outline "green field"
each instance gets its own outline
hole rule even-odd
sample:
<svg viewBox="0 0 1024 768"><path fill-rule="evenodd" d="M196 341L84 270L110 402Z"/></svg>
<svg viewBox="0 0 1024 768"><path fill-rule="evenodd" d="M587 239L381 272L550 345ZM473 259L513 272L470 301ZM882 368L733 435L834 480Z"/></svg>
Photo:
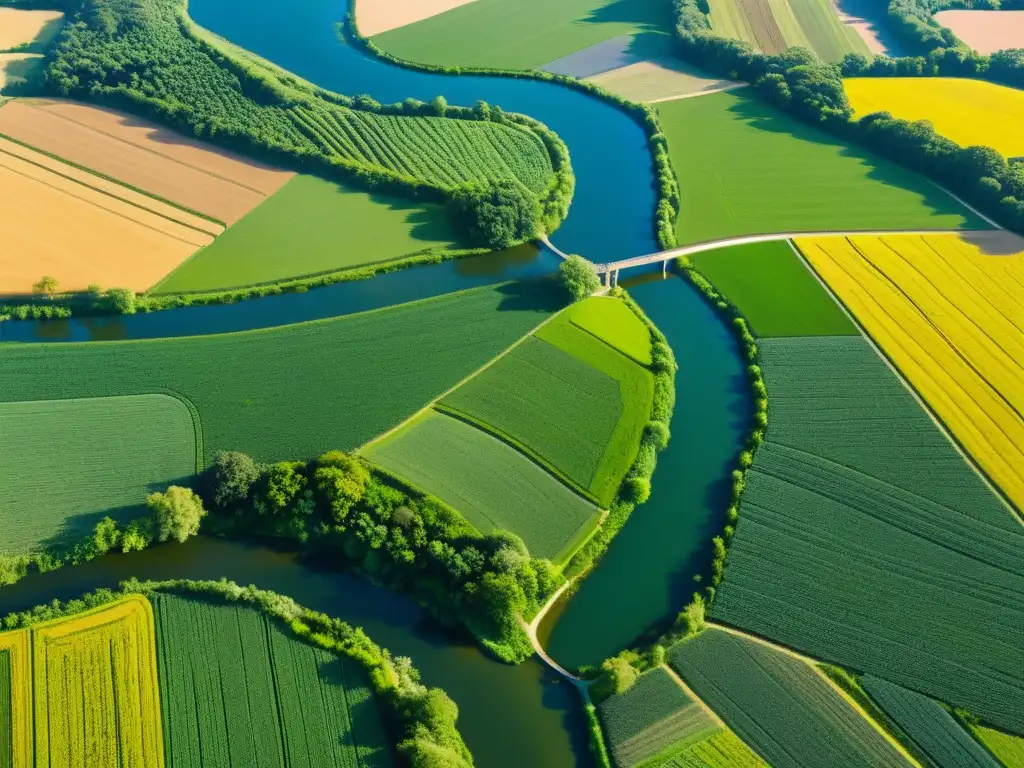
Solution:
<svg viewBox="0 0 1024 768"><path fill-rule="evenodd" d="M381 717L365 670L358 661L308 645L252 608L211 603L159 593L153 598L158 642L158 658L166 765L175 768L200 768L207 765L228 768L318 768L329 765L385 768L392 764Z"/></svg>
<svg viewBox="0 0 1024 768"><path fill-rule="evenodd" d="M356 191L312 176L300 175L291 179L285 186L157 284L150 292L155 294L208 291L279 281L294 277L339 270L394 260L425 249L461 247L444 210L438 205L418 204L387 196Z"/></svg>
<svg viewBox="0 0 1024 768"><path fill-rule="evenodd" d="M590 333L644 366L651 364L651 338L649 329L624 302L603 297L592 297L570 305L565 311L572 324Z"/></svg>
<svg viewBox="0 0 1024 768"><path fill-rule="evenodd" d="M767 764L729 729L719 729L710 736L694 741L685 741L681 744L674 745L641 764L638 768L768 768Z"/></svg>
<svg viewBox="0 0 1024 768"><path fill-rule="evenodd" d="M650 372L574 324L569 313L563 313L525 342L442 400L440 405L487 428L517 446L607 508L617 492L619 484L635 458L644 425L649 417L654 384Z"/></svg>
<svg viewBox="0 0 1024 768"><path fill-rule="evenodd" d="M758 344L769 397L770 428L749 472L724 575L711 612L715 618L828 661L884 679L976 713L988 723L1012 730L1024 724L1024 644L1016 641L1024 621L1024 528L976 475L864 339L851 337L810 337L798 339L764 339Z"/></svg>
<svg viewBox="0 0 1024 768"><path fill-rule="evenodd" d="M678 754L694 744L712 736L721 729L699 704L693 702L663 666L642 674L633 685L623 693L607 699L599 706L599 715L616 767L625 768L640 765L662 765L669 754Z"/></svg>
<svg viewBox="0 0 1024 768"><path fill-rule="evenodd" d="M485 534L497 529L509 530L522 537L533 556L555 559L590 530L598 515L595 507L576 494L524 455L489 434L455 418L431 411L366 450L365 457L420 487L455 508L474 526Z"/></svg>
<svg viewBox="0 0 1024 768"><path fill-rule="evenodd" d="M396 425L530 331L558 306L553 284L521 283L486 287L346 317L240 333L142 341L7 345L0 349L0 401L89 397L168 391L179 393L194 403L201 416L205 459L222 449L245 451L259 460L305 459L331 449L350 450Z"/></svg>
<svg viewBox="0 0 1024 768"><path fill-rule="evenodd" d="M986 224L920 176L783 115L739 90L658 104L662 128L669 141L671 160L680 177L681 205L676 231L680 245L752 234L799 232L918 229L988 228Z"/></svg>
<svg viewBox="0 0 1024 768"><path fill-rule="evenodd" d="M54 545L73 543L92 533L97 522L106 515L122 521L139 515L149 493L193 475L196 470L197 437L190 409L179 399L162 393L121 397L0 403L0 490L0 554L24 554ZM61 374L35 368L38 376L61 380Z"/></svg>
<svg viewBox="0 0 1024 768"><path fill-rule="evenodd" d="M756 751L774 768L810 768L814 766L835 766L873 768L884 766L909 766L909 761L807 663L751 639L742 638L718 629L708 629L699 635L676 645L669 652L670 663L689 685L739 737Z"/></svg>
<svg viewBox="0 0 1024 768"><path fill-rule="evenodd" d="M1000 761L1007 768L1024 768L1024 738L1007 734L990 728L976 727L975 732L985 745Z"/></svg>
<svg viewBox="0 0 1024 768"><path fill-rule="evenodd" d="M373 36L373 41L388 53L414 62L440 65L490 67L509 69L534 69L567 55L608 39L627 34L637 35L635 45L646 46L651 35L668 31L672 25L671 7L660 0L562 0L556 3L545 0L476 0L425 20Z"/></svg>
<svg viewBox="0 0 1024 768"><path fill-rule="evenodd" d="M702 252L690 257L695 268L738 308L750 323L754 333L761 337L819 335L857 335L858 331L842 310L803 265L787 241L749 244Z"/></svg>
<svg viewBox="0 0 1024 768"><path fill-rule="evenodd" d="M999 764L939 703L920 694L900 687L879 678L864 676L860 681L864 689L886 714L914 743L936 768L999 768Z"/></svg>

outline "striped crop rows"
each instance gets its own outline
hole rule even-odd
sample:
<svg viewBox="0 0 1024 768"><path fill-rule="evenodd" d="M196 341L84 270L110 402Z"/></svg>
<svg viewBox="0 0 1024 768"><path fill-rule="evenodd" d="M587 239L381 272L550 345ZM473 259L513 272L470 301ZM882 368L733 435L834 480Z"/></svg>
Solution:
<svg viewBox="0 0 1024 768"><path fill-rule="evenodd" d="M289 111L294 123L311 142L326 155L378 166L437 186L451 187L468 182L494 182L515 177L533 192L542 192L552 174L551 161L546 149L538 138L523 128L486 122L426 117L382 115L342 108L320 109L300 106Z"/></svg>
<svg viewBox="0 0 1024 768"><path fill-rule="evenodd" d="M148 601L142 596L130 596L116 603L91 612L33 627L33 680L36 765L57 768L86 765L90 768L157 768L164 765L152 614Z"/></svg>
<svg viewBox="0 0 1024 768"><path fill-rule="evenodd" d="M215 765L224 768L317 768L330 765L340 768L385 768L391 763L379 714L363 668L356 661L314 648L289 635L256 611L231 605L217 605L161 594L155 600L160 652L161 690L169 766L187 768Z"/></svg>
<svg viewBox="0 0 1024 768"><path fill-rule="evenodd" d="M30 766L32 762L32 709L31 638L28 630L16 630L0 634L0 768L18 768Z"/></svg>

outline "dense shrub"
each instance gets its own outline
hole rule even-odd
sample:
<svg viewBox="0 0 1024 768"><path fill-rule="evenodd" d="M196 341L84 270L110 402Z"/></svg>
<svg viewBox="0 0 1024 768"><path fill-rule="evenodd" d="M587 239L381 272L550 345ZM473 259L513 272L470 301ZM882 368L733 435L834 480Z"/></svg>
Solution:
<svg viewBox="0 0 1024 768"><path fill-rule="evenodd" d="M442 620L466 625L496 657L512 662L522 661L533 652L518 619L536 611L561 580L550 561L532 558L520 538L502 530L483 537L457 513L434 497L426 495L342 452L331 451L310 462L278 462L261 468L242 454L220 454L201 485L211 511L209 529L234 535L275 537L303 544L310 555L325 558L335 565L346 564L375 580L420 599ZM258 468L258 477L252 478L252 468Z"/></svg>
<svg viewBox="0 0 1024 768"><path fill-rule="evenodd" d="M601 281L592 264L582 257L577 255L569 255L559 266L559 280L573 301L579 301L593 295L601 286Z"/></svg>
<svg viewBox="0 0 1024 768"><path fill-rule="evenodd" d="M466 185L455 190L449 203L455 219L467 233L471 242L476 245L494 249L505 249L533 239L543 232L543 210L536 196L520 184L513 182L501 182L490 185Z"/></svg>

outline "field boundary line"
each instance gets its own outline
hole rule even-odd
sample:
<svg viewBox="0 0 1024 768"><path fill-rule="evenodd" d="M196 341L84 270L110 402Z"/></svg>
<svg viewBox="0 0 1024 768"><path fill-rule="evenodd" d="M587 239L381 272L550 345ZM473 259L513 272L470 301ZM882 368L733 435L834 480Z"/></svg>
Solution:
<svg viewBox="0 0 1024 768"><path fill-rule="evenodd" d="M794 242L789 240L790 247L803 265L858 330L860 335L910 394L936 427L946 438L950 444L1007 510L1012 518L1024 527L1024 516L971 456L946 425L870 335L845 304L811 265Z"/></svg>
<svg viewBox="0 0 1024 768"><path fill-rule="evenodd" d="M209 232L191 224L185 223L166 214L155 211L137 202L119 196L111 192L90 185L84 181L65 174L27 158L19 156L0 147L0 154L6 155L36 167L42 170L103 195L107 196L183 227L196 231L214 238L223 232L217 233ZM138 194L143 194L124 184L97 176ZM156 202L164 202L154 197L148 196ZM17 173L14 169L4 166L7 170ZM177 208L184 213L189 213L183 209Z"/></svg>
<svg viewBox="0 0 1024 768"><path fill-rule="evenodd" d="M678 673L668 663L663 663L661 667L688 697L710 717L717 726L724 730L731 730L721 717L700 697L693 691Z"/></svg>
<svg viewBox="0 0 1024 768"><path fill-rule="evenodd" d="M732 83L726 85L691 93L672 96L662 97L645 102L647 104L656 104L692 98L720 93L747 87L747 83Z"/></svg>
<svg viewBox="0 0 1024 768"><path fill-rule="evenodd" d="M859 716L869 724L915 768L923 768L919 762L890 734L873 718L854 699L831 680L819 667L819 663L828 663L803 654L790 647L782 645L761 636L749 633L731 626L708 620L707 626L764 646L795 659L809 666L819 678L825 681L833 691L838 693L844 701L856 711Z"/></svg>
<svg viewBox="0 0 1024 768"><path fill-rule="evenodd" d="M360 454L373 445L385 439L416 418L433 409L435 404L492 366L531 337L541 328L562 313L563 309L553 313L511 345L451 387L434 398L414 413L390 429L356 448L354 453Z"/></svg>
<svg viewBox="0 0 1024 768"><path fill-rule="evenodd" d="M200 167L161 153L147 147L122 138L64 115L50 111L30 100L18 99L18 102L29 108L55 118L69 122L89 131L106 137L119 143L134 147L138 149L161 158L247 190L256 193L265 198L270 196L260 190ZM106 111L110 108L84 102L50 100L56 103L71 103ZM119 113L130 118L142 119L128 113ZM173 130L162 126L154 124L158 130ZM212 145L210 151L217 154Z"/></svg>
<svg viewBox="0 0 1024 768"><path fill-rule="evenodd" d="M163 203L221 226L227 229L228 225L224 222L209 215L192 209L102 173L96 170L69 160L61 156L34 146L0 131L0 137L19 145L44 155L69 166L119 185Z"/></svg>
<svg viewBox="0 0 1024 768"><path fill-rule="evenodd" d="M953 193L941 185L936 182L929 180L931 184L939 189L973 213L995 229L1003 231L1007 231L1005 228L985 214L980 211L957 195Z"/></svg>
<svg viewBox="0 0 1024 768"><path fill-rule="evenodd" d="M106 213L171 239L193 247L197 249L205 247L205 244L199 244L167 232L118 212L105 207L98 202L88 200L70 190L62 189L55 185L4 165L0 162L0 167L9 172L53 190ZM48 172L52 173L59 178L63 178L110 199L130 205L128 202L84 184L80 183L44 168ZM153 215L160 215L139 206L132 206ZM161 217L183 228L189 228L179 222ZM215 236L193 229L196 233L201 233L209 237Z"/></svg>

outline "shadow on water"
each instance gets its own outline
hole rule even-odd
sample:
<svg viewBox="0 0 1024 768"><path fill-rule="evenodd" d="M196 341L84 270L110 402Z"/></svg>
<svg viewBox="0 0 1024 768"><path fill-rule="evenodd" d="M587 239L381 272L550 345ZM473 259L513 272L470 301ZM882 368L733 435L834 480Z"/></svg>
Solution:
<svg viewBox="0 0 1024 768"><path fill-rule="evenodd" d="M228 578L241 584L251 584L293 597L305 606L363 627L372 639L395 654L410 656L423 674L423 683L444 688L460 707L459 726L479 765L493 768L590 766L586 743L586 733L575 690L554 678L536 659L514 668L488 659L461 636L436 623L422 608L394 593L355 576L299 563L293 553L259 545L232 542L199 536L182 545L160 545L144 552L107 556L83 565L31 576L14 585L0 589L0 616L56 599L67 600L99 587L113 588L129 577L160 580L177 578L210 579Z"/></svg>
<svg viewBox="0 0 1024 768"><path fill-rule="evenodd" d="M502 251L441 262L378 275L370 279L345 282L305 291L281 294L226 304L186 307L130 316L73 318L68 320L0 321L0 342L25 342L104 341L202 335L250 330L346 315L475 287L506 281L546 276L557 270L560 259L547 249L526 245Z"/></svg>

